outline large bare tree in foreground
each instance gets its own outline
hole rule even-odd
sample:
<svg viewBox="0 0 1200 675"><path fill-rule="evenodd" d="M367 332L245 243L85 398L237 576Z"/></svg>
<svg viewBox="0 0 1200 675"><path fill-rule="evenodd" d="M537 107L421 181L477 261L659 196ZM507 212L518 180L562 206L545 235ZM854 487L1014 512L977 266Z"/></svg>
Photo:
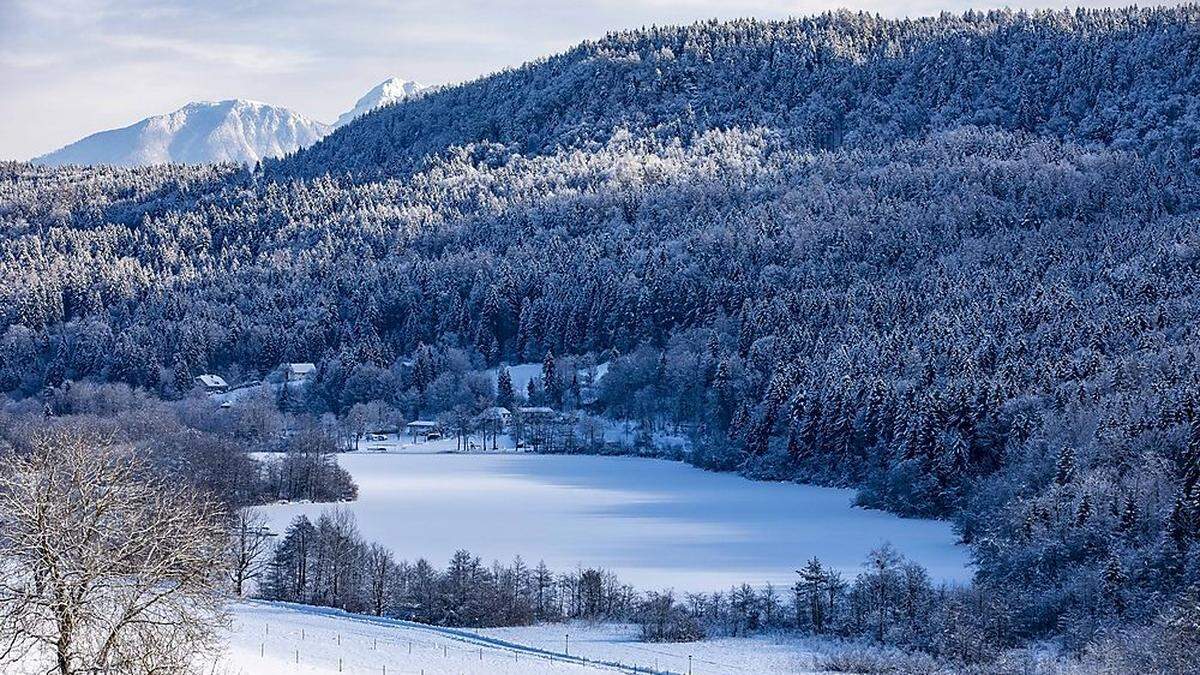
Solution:
<svg viewBox="0 0 1200 675"><path fill-rule="evenodd" d="M66 675L89 673L145 674L185 673L201 665L204 655L214 650L224 617L221 593L227 578L220 562L228 540L222 515L214 504L190 489L165 485L126 450L74 431L53 430L36 433L28 451L0 458L0 671L8 664L35 665L45 672Z"/></svg>

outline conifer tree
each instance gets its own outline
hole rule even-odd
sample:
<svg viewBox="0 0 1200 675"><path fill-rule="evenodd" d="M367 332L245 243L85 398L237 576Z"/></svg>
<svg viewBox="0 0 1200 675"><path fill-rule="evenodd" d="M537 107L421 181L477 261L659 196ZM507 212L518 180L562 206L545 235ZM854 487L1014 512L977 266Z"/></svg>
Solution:
<svg viewBox="0 0 1200 675"><path fill-rule="evenodd" d="M506 365L501 365L497 375L497 390L496 405L502 407L507 408L511 410L514 406L516 396L510 371Z"/></svg>
<svg viewBox="0 0 1200 675"><path fill-rule="evenodd" d="M542 374L542 387L553 406L561 407L563 402L563 388L561 379L557 371L555 359L552 352L548 350L543 361Z"/></svg>

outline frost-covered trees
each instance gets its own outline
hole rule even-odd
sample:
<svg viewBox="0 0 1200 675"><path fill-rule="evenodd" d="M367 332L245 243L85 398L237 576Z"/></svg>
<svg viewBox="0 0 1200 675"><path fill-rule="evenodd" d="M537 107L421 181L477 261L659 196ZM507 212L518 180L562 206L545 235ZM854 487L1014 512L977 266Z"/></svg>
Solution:
<svg viewBox="0 0 1200 675"><path fill-rule="evenodd" d="M213 653L223 619L221 605L226 582L222 564L226 543L225 519L216 504L188 487L170 487L128 451L105 440L64 430L40 432L31 439L28 449L5 457L0 476L0 642L0 662L33 663L59 675L100 672L125 673L191 672L205 669L203 655Z"/></svg>
<svg viewBox="0 0 1200 675"><path fill-rule="evenodd" d="M639 603L635 615L636 622L641 626L641 639L651 642L684 642L698 640L704 638L704 632L697 619L684 608L675 602L674 594L669 590L661 593L651 592Z"/></svg>
<svg viewBox="0 0 1200 675"><path fill-rule="evenodd" d="M507 366L502 365L499 370L497 377L497 384L496 405L511 410L515 407L516 395L511 375Z"/></svg>
<svg viewBox="0 0 1200 675"><path fill-rule="evenodd" d="M266 460L265 474L268 489L275 499L325 501L334 501L356 498L357 489L347 471L336 462L337 442L328 431L315 427L298 430L284 441L282 446L283 456Z"/></svg>
<svg viewBox="0 0 1200 675"><path fill-rule="evenodd" d="M784 129L806 150L871 146L966 123L1128 148L1136 147L1175 166L1197 168L1191 151L1200 123L1195 111L1184 105L1197 66L1192 56L1196 7L1169 9L1110 9L1028 13L1005 10L893 20L864 12L838 11L773 23L747 19L725 23L707 22L615 33L525 66L453 87L369 117L293 157L267 163L269 176L294 177L358 172L366 175L403 173L421 165L423 157L446 148L487 141L479 153L480 164L503 164L508 153L542 154L559 147L582 147L642 135L685 139L714 128L761 127ZM628 219L640 207L632 198L615 215Z"/></svg>
<svg viewBox="0 0 1200 675"><path fill-rule="evenodd" d="M606 571L591 569L556 575L542 563L531 569L519 557L509 565L486 564L465 550L456 551L444 569L435 569L427 560L396 561L387 549L362 539L352 518L345 511L322 515L315 524L303 516L297 517L282 536L273 554L259 594L271 599L336 607L350 611L405 618L440 625L469 626L527 625L536 621L554 621L571 618L608 619L628 618L634 607L634 592Z"/></svg>

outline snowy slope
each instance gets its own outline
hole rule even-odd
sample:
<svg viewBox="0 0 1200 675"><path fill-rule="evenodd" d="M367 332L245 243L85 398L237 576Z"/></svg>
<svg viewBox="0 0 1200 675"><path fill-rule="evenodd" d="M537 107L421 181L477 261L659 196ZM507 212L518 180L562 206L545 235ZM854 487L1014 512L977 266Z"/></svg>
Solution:
<svg viewBox="0 0 1200 675"><path fill-rule="evenodd" d="M482 630L440 628L396 620L349 614L330 609L254 601L234 606L234 621L227 639L228 654L212 672L224 675L291 675L300 673L455 674L540 675L544 673L687 673L689 654L694 675L753 673L795 674L813 672L813 646L796 638L767 636L666 645L639 643L634 626L578 623ZM564 642L567 632L571 635L569 648ZM816 645L823 652L828 646Z"/></svg>
<svg viewBox="0 0 1200 675"><path fill-rule="evenodd" d="M725 675L750 674L791 674L815 672L817 656L834 652L844 648L836 644L787 634L765 634L742 638L718 637L696 642L676 643L646 643L638 640L639 629L636 625L574 621L567 624L547 624L521 627L476 629L478 634L517 642L532 647L554 650L564 650L568 635L571 654L591 659L630 664L645 664L656 672L686 673L690 662L693 674L720 673Z"/></svg>
<svg viewBox="0 0 1200 675"><path fill-rule="evenodd" d="M391 77L372 89L357 101L352 109L342 114L334 124L332 128L338 128L377 108L414 97L428 88L416 82L404 80L396 77Z"/></svg>
<svg viewBox="0 0 1200 675"><path fill-rule="evenodd" d="M234 99L217 102L194 102L170 113L147 118L127 127L99 132L51 153L35 158L34 162L47 165L86 164L142 165L171 162L182 163L233 162L252 164L265 157L278 157L314 143L330 131L329 126L284 108L246 100Z"/></svg>
<svg viewBox="0 0 1200 675"><path fill-rule="evenodd" d="M543 364L539 363L527 363L507 366L513 385L514 391L523 396L526 392L530 380L534 379L541 380ZM485 371L492 383L494 389L497 385L499 374L499 368L493 368Z"/></svg>
<svg viewBox="0 0 1200 675"><path fill-rule="evenodd" d="M541 362L511 365L507 366L514 387L514 391L521 395L525 394L529 381L533 379L541 380L543 366ZM609 364L606 362L595 366L595 377L597 384L608 372ZM499 368L488 369L485 373L490 379L494 387L498 384ZM586 370L579 370L581 384L586 385L590 376Z"/></svg>
<svg viewBox="0 0 1200 675"><path fill-rule="evenodd" d="M372 673L405 674L484 673L500 675L536 675L544 673L650 673L649 668L631 663L626 666L598 658L564 654L561 649L529 647L513 639L484 636L467 630L434 627L404 621L349 614L335 610L282 603L250 602L233 607L234 621L227 638L227 654L211 671L225 675L291 675L299 673Z"/></svg>

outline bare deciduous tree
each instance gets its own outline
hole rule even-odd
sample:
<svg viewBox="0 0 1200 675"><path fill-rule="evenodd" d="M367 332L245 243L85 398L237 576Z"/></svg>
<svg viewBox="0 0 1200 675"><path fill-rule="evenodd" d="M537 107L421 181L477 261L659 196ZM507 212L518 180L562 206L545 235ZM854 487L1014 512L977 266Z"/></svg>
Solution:
<svg viewBox="0 0 1200 675"><path fill-rule="evenodd" d="M233 522L230 535L230 574L235 594L240 598L243 594L246 583L257 580L262 574L267 562L267 555L271 548L270 538L274 536L261 513L253 509L248 508L240 510Z"/></svg>
<svg viewBox="0 0 1200 675"><path fill-rule="evenodd" d="M144 674L189 672L201 666L200 659L217 648L219 631L226 619L222 608L225 573L221 563L228 536L217 505L192 490L167 486L127 450L83 433L59 429L35 433L29 451L7 458L0 473L0 636L0 670L4 663L35 663L58 675L90 673Z"/></svg>

